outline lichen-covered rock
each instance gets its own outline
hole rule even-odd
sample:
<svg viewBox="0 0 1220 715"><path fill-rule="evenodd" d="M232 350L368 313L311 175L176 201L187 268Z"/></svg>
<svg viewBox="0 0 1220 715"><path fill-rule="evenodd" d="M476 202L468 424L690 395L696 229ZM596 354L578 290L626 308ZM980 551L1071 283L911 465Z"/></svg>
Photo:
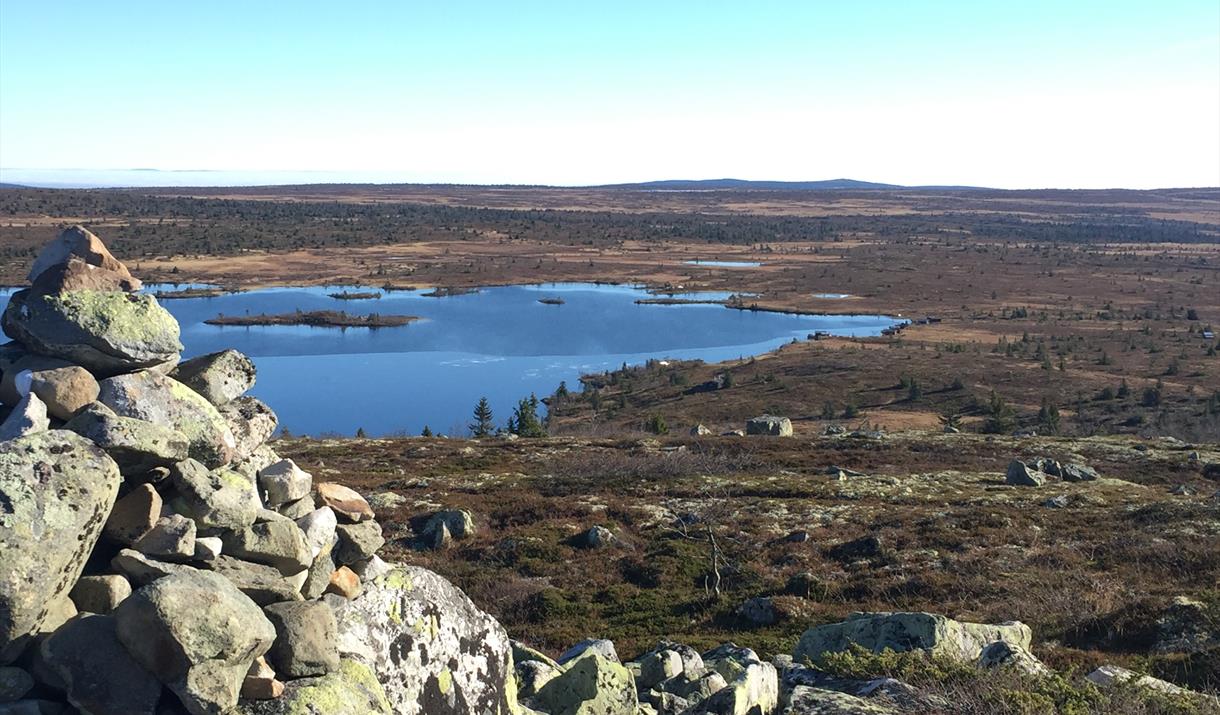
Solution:
<svg viewBox="0 0 1220 715"><path fill-rule="evenodd" d="M235 707L244 677L254 659L266 653L275 640L275 630L257 605L224 578L214 573L195 571L168 575L133 593L114 612L119 639L137 662L173 691L192 715L219 715Z"/></svg>
<svg viewBox="0 0 1220 715"><path fill-rule="evenodd" d="M324 676L298 679L287 683L281 696L275 699L255 701L242 701L235 711L235 715L391 715L400 712L392 709L380 682L369 667L355 660L345 659L341 663L337 671Z"/></svg>
<svg viewBox="0 0 1220 715"><path fill-rule="evenodd" d="M365 587L362 595L337 607L336 614L340 654L368 663L385 689L392 711L398 715L465 715L469 713L509 713L517 706L509 638L499 623L479 609L459 590L437 574L420 567L396 566L389 574Z"/></svg>
<svg viewBox="0 0 1220 715"><path fill-rule="evenodd" d="M174 362L182 349L177 321L152 296L122 292L79 290L50 294L34 295L28 289L13 293L1 320L4 332L32 352L63 359L86 368L95 375L110 375Z"/></svg>
<svg viewBox="0 0 1220 715"><path fill-rule="evenodd" d="M335 543L337 528L337 519L333 511L328 507L322 507L296 519L296 523L303 533L306 541L315 557L323 551L329 551Z"/></svg>
<svg viewBox="0 0 1220 715"><path fill-rule="evenodd" d="M776 668L770 662L763 662L752 649L739 647L728 642L703 654L702 658L708 667L724 678L726 685L698 702L690 711L692 715L748 715L754 713L772 713L777 706L779 699L779 683Z"/></svg>
<svg viewBox="0 0 1220 715"><path fill-rule="evenodd" d="M119 468L110 457L87 440L69 431L52 430L4 443L0 453L0 513L0 663L7 662L21 646L22 639L37 631L49 612L49 604L70 592L96 542L118 493L120 479Z"/></svg>
<svg viewBox="0 0 1220 715"><path fill-rule="evenodd" d="M191 457L210 467L223 466L233 460L236 448L236 440L225 419L212 404L184 385L170 378L152 371L143 371L113 377L100 381L99 401L119 415L143 420L172 428L186 436L190 444L189 452Z"/></svg>
<svg viewBox="0 0 1220 715"><path fill-rule="evenodd" d="M334 548L333 557L338 564L350 566L373 556L385 543L381 527L376 521L371 520L353 524L338 524L336 530L337 542Z"/></svg>
<svg viewBox="0 0 1220 715"><path fill-rule="evenodd" d="M538 708L552 715L636 715L639 704L634 680L629 670L620 663L604 658L595 651L589 650L568 664L563 672L545 683L531 701Z"/></svg>
<svg viewBox="0 0 1220 715"><path fill-rule="evenodd" d="M291 576L306 570L313 561L313 553L300 528L292 521L281 516L282 521L269 521L226 532L221 536L225 553L251 562L272 566L285 576Z"/></svg>
<svg viewBox="0 0 1220 715"><path fill-rule="evenodd" d="M143 420L120 416L101 403L93 403L82 410L64 425L64 429L70 430L90 439L109 454L126 474L137 474L161 467L167 467L188 457L190 444L185 435L174 429Z"/></svg>
<svg viewBox="0 0 1220 715"><path fill-rule="evenodd" d="M254 385L256 378L256 369L254 363L246 356L238 351L230 349L201 356L182 362L172 374L175 378L201 395L214 405L223 405L247 392Z"/></svg>
<svg viewBox="0 0 1220 715"><path fill-rule="evenodd" d="M222 405L218 409L234 436L236 443L233 460L238 461L246 459L274 433L278 423L278 417L266 404L254 397L242 396Z"/></svg>
<svg viewBox="0 0 1220 715"><path fill-rule="evenodd" d="M156 520L152 528L131 544L133 549L150 557L175 561L180 561L192 559L195 553L196 525L192 520L179 514L170 514Z"/></svg>
<svg viewBox="0 0 1220 715"><path fill-rule="evenodd" d="M921 650L964 661L975 662L986 645L1000 640L1028 651L1033 635L1028 626L1016 621L995 625L960 622L940 615L916 612L893 613L860 613L843 622L823 625L808 629L802 636L793 653L795 662L802 662L807 658L816 664L825 653L844 652L854 644L876 653L888 649L898 652Z"/></svg>
<svg viewBox="0 0 1220 715"><path fill-rule="evenodd" d="M209 471L202 463L192 459L188 459L171 466L170 479L175 489L175 495L171 500L174 510L195 520L199 527L205 529L242 529L254 523L259 511L257 496L252 483L245 475L226 469Z"/></svg>
<svg viewBox="0 0 1220 715"><path fill-rule="evenodd" d="M137 663L118 639L115 619L110 616L89 614L74 617L41 643L41 659L63 683L69 702L83 712L93 715L154 715L161 695L161 683L149 672Z"/></svg>

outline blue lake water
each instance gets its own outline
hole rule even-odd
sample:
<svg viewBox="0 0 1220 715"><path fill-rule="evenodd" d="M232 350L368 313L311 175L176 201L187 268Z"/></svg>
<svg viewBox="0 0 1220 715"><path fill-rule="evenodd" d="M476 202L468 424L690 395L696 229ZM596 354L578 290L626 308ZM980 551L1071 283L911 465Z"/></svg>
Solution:
<svg viewBox="0 0 1220 715"><path fill-rule="evenodd" d="M292 434L352 434L361 427L370 435L417 434L427 424L436 433L463 434L476 400L486 395L501 425L518 399L534 392L540 397L551 394L562 380L577 391L579 375L657 359L701 359L711 363L761 354L816 331L859 336L876 335L897 321L887 316L806 316L736 310L717 305L638 305L636 299L656 297L637 287L587 284L552 284L536 286L489 287L469 294L435 298L413 291L385 292L380 299L342 300L329 297L327 293L372 289L347 286L263 289L208 298L173 299L160 301L180 322L186 358L231 347L253 357L259 371L253 394L269 403ZM220 327L202 323L215 316L291 312L297 309L416 315L423 319L406 326L375 329L292 326ZM729 294L681 294L689 298L723 299ZM562 297L563 305L541 304L539 298ZM148 291L170 290L173 286L147 286Z"/></svg>

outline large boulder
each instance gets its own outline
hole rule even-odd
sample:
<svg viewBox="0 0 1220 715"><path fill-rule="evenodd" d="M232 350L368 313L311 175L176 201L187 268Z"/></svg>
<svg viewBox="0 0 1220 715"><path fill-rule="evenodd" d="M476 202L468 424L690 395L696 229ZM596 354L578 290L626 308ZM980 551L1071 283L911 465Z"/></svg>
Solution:
<svg viewBox="0 0 1220 715"><path fill-rule="evenodd" d="M64 425L64 429L70 430L90 439L103 449L117 462L124 473L139 474L158 467L168 467L187 458L191 444L184 434L175 429L139 419L120 416L101 403L93 403L81 411Z"/></svg>
<svg viewBox="0 0 1220 715"><path fill-rule="evenodd" d="M23 638L37 631L49 612L49 604L66 595L75 584L116 499L121 478L116 464L105 452L75 433L54 429L5 443L0 448L0 537L0 664L15 656Z"/></svg>
<svg viewBox="0 0 1220 715"><path fill-rule="evenodd" d="M241 701L234 715L312 715L316 713L327 715L390 715L397 712L393 710L378 679L369 667L355 660L346 659L341 662L337 671L324 676L296 679L287 683L281 696L275 699Z"/></svg>
<svg viewBox="0 0 1220 715"><path fill-rule="evenodd" d="M41 643L40 652L42 662L53 671L64 687L69 702L83 712L93 715L155 715L161 694L161 682L137 663L118 639L115 619L110 616L88 614L74 617Z"/></svg>
<svg viewBox="0 0 1220 715"><path fill-rule="evenodd" d="M748 420L746 426L746 433L750 435L793 436L793 430L791 422L788 417L780 417L768 415L763 415Z"/></svg>
<svg viewBox="0 0 1220 715"><path fill-rule="evenodd" d="M79 260L89 265L115 272L127 278L132 278L126 266L112 255L100 239L87 229L80 225L74 225L61 231L57 238L44 247L34 261L27 278L30 282L34 282L47 270L75 259ZM136 285L135 290L140 287Z"/></svg>
<svg viewBox="0 0 1220 715"><path fill-rule="evenodd" d="M123 601L114 612L119 639L137 662L173 691L192 715L221 715L236 706L243 680L252 662L267 651L275 640L275 629L258 606L221 575L201 571L185 571L165 576L142 588Z"/></svg>
<svg viewBox="0 0 1220 715"><path fill-rule="evenodd" d="M63 359L86 368L96 375L111 375L165 364L176 360L182 348L177 321L152 296L122 292L79 290L37 295L23 289L13 294L0 322L6 334L23 344L32 352Z"/></svg>
<svg viewBox="0 0 1220 715"><path fill-rule="evenodd" d="M1036 487L1041 486L1046 482L1047 474L1020 460L1012 460L1007 468L1005 478L1006 483L1018 486L1029 486Z"/></svg>
<svg viewBox="0 0 1220 715"><path fill-rule="evenodd" d="M793 653L794 662L802 662L807 658L816 665L825 653L846 652L853 644L878 653L887 649L897 652L920 650L966 662L977 662L985 646L1000 640L1028 651L1033 637L1029 626L1017 621L991 625L956 621L940 615L917 612L859 613L842 622L822 625L808 629L801 637Z"/></svg>
<svg viewBox="0 0 1220 715"><path fill-rule="evenodd" d="M212 404L178 381L155 372L145 370L139 372L112 377L101 381L99 400L118 415L147 421L169 427L184 434L190 443L190 456L210 467L218 467L229 463L236 454L236 440L225 419Z"/></svg>
<svg viewBox="0 0 1220 715"><path fill-rule="evenodd" d="M17 385L17 375L67 367L72 367L71 363L60 359L32 353L16 342L10 342L0 346L0 404L15 406L28 390L19 391Z"/></svg>
<svg viewBox="0 0 1220 715"><path fill-rule="evenodd" d="M396 566L384 577L365 585L361 596L337 606L336 616L340 654L369 664L384 688L394 714L400 715L465 715L469 713L511 712L517 705L510 642L500 623L477 608L462 592L434 572L414 566Z"/></svg>
<svg viewBox="0 0 1220 715"><path fill-rule="evenodd" d="M636 715L639 705L634 679L630 671L618 662L603 657L593 650L589 650L566 666L563 672L547 681L530 702L550 715Z"/></svg>
<svg viewBox="0 0 1220 715"><path fill-rule="evenodd" d="M174 371L173 376L217 406L223 405L243 394L255 385L256 369L254 364L248 357L237 351L229 349L183 361Z"/></svg>

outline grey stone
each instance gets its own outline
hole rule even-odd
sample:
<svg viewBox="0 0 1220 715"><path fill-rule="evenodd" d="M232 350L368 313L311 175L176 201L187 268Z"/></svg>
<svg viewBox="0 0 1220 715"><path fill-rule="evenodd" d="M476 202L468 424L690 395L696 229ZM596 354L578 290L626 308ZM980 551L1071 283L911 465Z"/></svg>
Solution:
<svg viewBox="0 0 1220 715"><path fill-rule="evenodd" d="M329 588L331 581L331 576L336 570L336 566L328 550L321 552L316 556L309 569L307 578L301 589L301 595L307 599L315 599L321 597Z"/></svg>
<svg viewBox="0 0 1220 715"><path fill-rule="evenodd" d="M133 549L123 549L111 559L111 567L127 578L136 587L141 587L171 574L190 573L198 570L188 565L153 559Z"/></svg>
<svg viewBox="0 0 1220 715"><path fill-rule="evenodd" d="M223 576L254 602L262 606L278 602L301 600L300 589L296 587L274 567L250 562L222 554L217 558L204 564L207 569Z"/></svg>
<svg viewBox="0 0 1220 715"><path fill-rule="evenodd" d="M263 492L265 503L272 508L307 497L310 493L312 485L312 476L298 467L291 459L283 459L260 470L258 476L258 482Z"/></svg>
<svg viewBox="0 0 1220 715"><path fill-rule="evenodd" d="M297 520L311 513L315 508L315 504L313 498L308 496L303 498L283 504L275 508L278 513L290 519Z"/></svg>
<svg viewBox="0 0 1220 715"><path fill-rule="evenodd" d="M94 444L69 431L53 430L6 442L0 450L0 502L6 505L0 512L0 645L0 664L6 663L23 645L24 639L37 631L48 616L50 604L61 598L66 600L97 540L119 490L120 476L116 463Z"/></svg>
<svg viewBox="0 0 1220 715"><path fill-rule="evenodd" d="M99 400L118 415L139 419L169 427L185 435L189 442L189 455L210 467L218 467L229 463L236 455L236 440L225 419L212 404L179 382L153 371L144 370L139 372L115 376L101 381Z"/></svg>
<svg viewBox="0 0 1220 715"><path fill-rule="evenodd" d="M64 429L73 431L93 441L115 460L125 474L145 472L160 467L168 467L177 462L187 458L190 444L185 435L175 430L143 420L120 416L101 403L91 403L65 424Z"/></svg>
<svg viewBox="0 0 1220 715"><path fill-rule="evenodd" d="M232 461L241 461L252 455L254 451L273 435L278 425L278 419L275 413L263 402L253 397L241 396L217 408L226 422L236 441Z"/></svg>
<svg viewBox="0 0 1220 715"><path fill-rule="evenodd" d="M793 435L793 430L791 422L787 417L779 417L768 415L764 415L748 420L746 424L746 435L763 435L787 437Z"/></svg>
<svg viewBox="0 0 1220 715"><path fill-rule="evenodd" d="M53 670L63 684L70 704L91 715L155 715L161 694L161 683L147 670L135 661L117 637L116 620L113 616L89 614L71 619L41 644L42 661Z"/></svg>
<svg viewBox="0 0 1220 715"><path fill-rule="evenodd" d="M11 440L47 431L50 425L46 406L35 394L25 394L0 425L0 442Z"/></svg>
<svg viewBox="0 0 1220 715"><path fill-rule="evenodd" d="M275 629L256 604L223 577L210 572L196 571L168 575L136 591L115 610L118 638L137 662L173 691L192 715L220 715L236 706L243 679L253 660L267 651L275 640Z"/></svg>
<svg viewBox="0 0 1220 715"><path fill-rule="evenodd" d="M251 481L239 473L224 469L209 471L203 464L191 459L172 465L170 473L170 479L175 489L176 495L171 503L175 511L195 520L200 529L242 529L254 523L259 510Z"/></svg>
<svg viewBox="0 0 1220 715"><path fill-rule="evenodd" d="M275 628L276 636L274 643L266 656L278 673L292 677L321 675L338 670L340 658L336 640L336 626L334 614L328 606L316 601L303 601L271 604L265 607L264 612Z"/></svg>
<svg viewBox="0 0 1220 715"><path fill-rule="evenodd" d="M315 556L323 551L332 548L336 538L337 518L332 510L328 507L321 507L296 520L296 524L303 532L306 542Z"/></svg>
<svg viewBox="0 0 1220 715"><path fill-rule="evenodd" d="M313 558L313 554L300 529L292 520L256 523L248 527L225 532L221 535L225 553L249 561L274 567L285 576L292 576L308 568Z"/></svg>
<svg viewBox="0 0 1220 715"><path fill-rule="evenodd" d="M225 404L245 393L256 383L256 369L254 363L247 357L238 351L229 349L191 359L180 363L172 376L217 406Z"/></svg>
<svg viewBox="0 0 1220 715"><path fill-rule="evenodd" d="M0 703L8 703L16 701L25 696L34 686L34 680L28 672L18 667L0 666Z"/></svg>
<svg viewBox="0 0 1220 715"><path fill-rule="evenodd" d="M151 529L132 544L132 548L150 557L171 560L185 560L193 558L195 553L196 526L193 520L178 514L171 515L159 518Z"/></svg>
<svg viewBox="0 0 1220 715"><path fill-rule="evenodd" d="M854 644L876 653L888 648L897 652L920 650L968 662L976 661L985 646L996 641L1003 641L1028 650L1032 636L1028 626L1016 621L995 625L960 622L936 614L913 612L893 613L861 613L842 622L823 625L808 629L802 636L793 653L794 660L801 663L807 658L816 665L824 654L842 652Z"/></svg>
<svg viewBox="0 0 1220 715"><path fill-rule="evenodd" d="M1009 465L1006 472L1006 482L1013 485L1038 487L1043 485L1046 480L1044 473L1031 467L1020 460L1013 460Z"/></svg>
<svg viewBox="0 0 1220 715"><path fill-rule="evenodd" d="M365 521L354 524L338 524L336 528L337 542L334 548L333 556L336 562L341 565L350 565L373 556L385 543L380 525L375 521Z"/></svg>

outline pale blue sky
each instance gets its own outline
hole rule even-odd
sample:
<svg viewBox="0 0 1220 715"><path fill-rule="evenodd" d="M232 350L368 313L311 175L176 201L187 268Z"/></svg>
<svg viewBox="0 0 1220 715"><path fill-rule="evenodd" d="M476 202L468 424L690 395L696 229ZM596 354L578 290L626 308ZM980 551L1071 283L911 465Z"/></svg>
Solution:
<svg viewBox="0 0 1220 715"><path fill-rule="evenodd" d="M15 180L17 168L133 168L332 172L355 179L575 184L679 178L813 179L847 177L908 184L972 184L1005 187L1220 186L1220 3L1215 0L1072 2L571 2L129 2L0 0L0 179Z"/></svg>

